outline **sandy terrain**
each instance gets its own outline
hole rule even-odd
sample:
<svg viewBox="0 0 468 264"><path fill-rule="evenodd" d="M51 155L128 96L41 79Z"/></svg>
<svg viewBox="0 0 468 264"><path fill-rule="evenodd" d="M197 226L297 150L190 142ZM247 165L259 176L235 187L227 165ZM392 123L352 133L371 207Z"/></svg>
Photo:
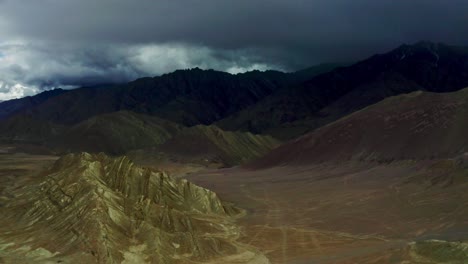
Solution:
<svg viewBox="0 0 468 264"><path fill-rule="evenodd" d="M51 165L58 157L50 155L39 155L27 154L19 152L17 148L12 146L0 145L0 198L8 194L3 193L7 187L12 190L16 187L22 186L32 177L36 176L37 172L38 172Z"/></svg>
<svg viewBox="0 0 468 264"><path fill-rule="evenodd" d="M466 238L468 234L468 199L466 174L461 173L461 169L447 161L430 161L428 162L402 162L385 165L373 164L334 164L303 167L284 167L255 171L238 168L222 170L199 172L188 177L191 181L217 192L220 197L248 210L247 216L241 220L245 236L243 241L264 251L273 263L398 263L405 258L403 251L411 241L429 239L456 240Z"/></svg>

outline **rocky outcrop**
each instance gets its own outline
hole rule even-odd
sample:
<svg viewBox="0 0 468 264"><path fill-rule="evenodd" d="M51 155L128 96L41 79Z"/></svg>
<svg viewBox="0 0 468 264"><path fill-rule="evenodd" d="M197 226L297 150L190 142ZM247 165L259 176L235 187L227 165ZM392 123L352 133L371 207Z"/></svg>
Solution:
<svg viewBox="0 0 468 264"><path fill-rule="evenodd" d="M23 188L14 192L16 198L8 200L6 204L0 211L3 217L0 221L0 259L7 263L23 263L49 261L72 263L206 263L268 263L266 257L236 242L241 232L234 222L235 217L241 214L241 210L222 202L215 193L195 185L185 180L176 180L164 173L137 167L127 158L112 159L102 154L94 155L84 153L66 155L57 161L52 168L42 173L41 181Z"/></svg>

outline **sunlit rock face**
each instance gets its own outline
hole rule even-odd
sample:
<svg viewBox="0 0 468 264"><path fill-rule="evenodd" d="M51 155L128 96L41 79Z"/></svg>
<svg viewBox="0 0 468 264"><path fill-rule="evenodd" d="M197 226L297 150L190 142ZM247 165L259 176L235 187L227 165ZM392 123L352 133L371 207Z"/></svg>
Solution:
<svg viewBox="0 0 468 264"><path fill-rule="evenodd" d="M113 159L101 154L97 155L83 154L69 154L61 158L49 170L42 172L40 179L36 182L12 191L10 197L2 199L3 205L0 209L0 262L13 263L58 263L205 263L268 263L267 259L262 255L236 241L241 232L234 222L235 217L240 215L242 211L221 201L215 193L190 183L185 180L175 180L164 173L138 167L125 157Z"/></svg>

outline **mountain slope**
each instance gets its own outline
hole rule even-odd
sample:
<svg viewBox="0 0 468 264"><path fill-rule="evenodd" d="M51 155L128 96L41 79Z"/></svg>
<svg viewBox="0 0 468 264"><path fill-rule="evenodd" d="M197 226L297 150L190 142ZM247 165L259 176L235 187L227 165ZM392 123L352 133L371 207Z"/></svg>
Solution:
<svg viewBox="0 0 468 264"><path fill-rule="evenodd" d="M84 151L94 153L103 152L112 155L120 155L132 152L133 157L138 160L159 157L176 161L184 161L204 164L214 162L224 166L237 165L251 160L260 157L279 145L279 141L269 136L255 135L248 132L232 132L224 131L214 126L207 126L199 125L188 128L172 122L157 117L126 111L119 111L95 116L72 126L59 125L43 120L36 120L29 116L17 115L3 121L0 127L0 140L10 143L35 143L45 146L58 153L64 153Z"/></svg>
<svg viewBox="0 0 468 264"><path fill-rule="evenodd" d="M30 96L22 98L5 101L0 101L0 119L6 118L16 113L19 113L27 109L30 109L43 103L49 99L64 93L68 91L60 89L53 89L55 90L46 91L41 93L34 96Z"/></svg>
<svg viewBox="0 0 468 264"><path fill-rule="evenodd" d="M160 154L172 160L180 162L203 163L201 164L217 163L229 166L241 164L264 155L279 145L280 142L269 136L256 135L246 132L236 132L224 131L215 126L207 126L199 125L185 129L164 143L155 147L148 152L148 149L142 152L149 156Z"/></svg>
<svg viewBox="0 0 468 264"><path fill-rule="evenodd" d="M95 116L80 123L66 130L58 136L54 137L49 140L54 148L59 150L66 151L104 152L110 154L123 154L130 150L162 144L182 129L180 125L158 118L126 111L121 111L117 112Z"/></svg>
<svg viewBox="0 0 468 264"><path fill-rule="evenodd" d="M197 68L188 70L180 70L154 78L142 78L126 84L116 85L104 85L77 89L69 91L56 90L52 92L45 92L36 96L0 103L0 119L5 118L17 113L26 113L31 114L36 118L59 124L75 124L96 115L123 110L128 110L151 115L156 115L169 120L186 125L209 124L254 104L275 91L296 84L337 67L339 64L323 64L293 73L286 73L275 71L254 71L233 75L228 73L211 70L202 70ZM55 96L54 100L44 100Z"/></svg>
<svg viewBox="0 0 468 264"><path fill-rule="evenodd" d="M95 87L82 88L70 91L29 110L35 117L61 124L75 124L95 115L123 110L128 110L151 115L155 115L184 125L207 124L227 116L257 102L257 101L289 83L291 78L287 74L279 72L256 72L236 75L210 70L190 69L192 70L180 70L154 78L142 78L129 83L115 86Z"/></svg>
<svg viewBox="0 0 468 264"><path fill-rule="evenodd" d="M220 201L216 194L183 180L175 180L163 173L137 167L125 158L111 159L103 155L92 155L83 153L64 156L50 169L43 172L43 177L19 190L14 190L15 199L3 200L6 204L0 208L2 215L0 230L0 258L7 263L54 262L81 263L225 263L230 261L237 263L268 263L267 259L262 255L236 241L239 236L239 228L235 225L233 217L239 214L239 210Z"/></svg>
<svg viewBox="0 0 468 264"><path fill-rule="evenodd" d="M281 90L267 97L255 105L237 113L217 123L222 129L235 130L241 129L258 133L265 132L280 138L290 138L314 129L390 96L421 90L436 92L446 92L455 91L468 86L468 53L466 49L440 44L422 42L414 45L404 45L388 53L376 55L368 59L348 67L339 68L327 73L318 76L294 88L286 90Z"/></svg>
<svg viewBox="0 0 468 264"><path fill-rule="evenodd" d="M388 98L378 103L318 129L299 138L284 144L262 158L254 162L251 166L256 168L274 166L350 160L367 160L386 161L410 159L452 158L468 151L468 124L466 120L468 113L468 88L459 91L450 93L439 93L417 92Z"/></svg>
<svg viewBox="0 0 468 264"><path fill-rule="evenodd" d="M65 126L55 124L46 120L41 120L27 114L19 114L0 121L0 141L7 142L28 143L41 144L45 144L49 139L57 136L64 132L66 128Z"/></svg>

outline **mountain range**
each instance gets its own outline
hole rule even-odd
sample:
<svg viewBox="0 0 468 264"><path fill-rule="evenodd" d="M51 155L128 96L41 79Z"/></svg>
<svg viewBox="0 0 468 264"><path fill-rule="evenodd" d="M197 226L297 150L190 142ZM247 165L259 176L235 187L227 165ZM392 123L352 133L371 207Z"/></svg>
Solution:
<svg viewBox="0 0 468 264"><path fill-rule="evenodd" d="M246 130L257 133L267 133L282 138L293 138L381 100L391 96L416 91L447 92L459 90L468 86L468 49L464 48L426 42L420 42L413 45L403 45L387 53L375 55L348 67L339 68L324 74L319 75L292 88L280 90L266 97L256 104L233 115L219 122L219 126L225 129Z"/></svg>
<svg viewBox="0 0 468 264"><path fill-rule="evenodd" d="M468 86L468 48L425 42L420 42L413 45L403 45L387 53L375 55L362 61L349 65L326 64L291 73L272 71L256 71L233 75L228 73L200 69L180 70L157 77L139 79L125 84L88 87L71 90L53 90L30 97L0 103L0 139L7 142L25 142L47 146L60 153L74 151L106 152L110 154L124 154L132 150L155 147L163 143L188 127L199 125L216 126L216 131L235 131L244 135L245 139L250 137L247 133L272 136L277 142L293 139L389 97L416 91L425 91L439 93L456 91ZM269 150L274 145L267 143Z"/></svg>

